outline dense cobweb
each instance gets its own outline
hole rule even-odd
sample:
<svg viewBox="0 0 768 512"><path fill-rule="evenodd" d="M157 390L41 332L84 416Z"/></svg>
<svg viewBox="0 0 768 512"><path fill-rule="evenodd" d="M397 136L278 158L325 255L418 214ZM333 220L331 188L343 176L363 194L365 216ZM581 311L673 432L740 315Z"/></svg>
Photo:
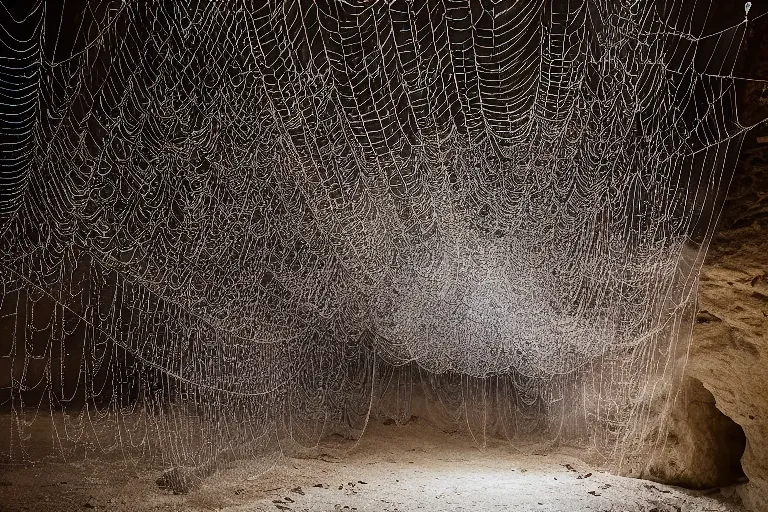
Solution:
<svg viewBox="0 0 768 512"><path fill-rule="evenodd" d="M416 387L438 419L492 427L512 439L569 437L610 451L630 437L655 401L672 400L676 370L684 360L697 275L741 141L734 70L748 20L711 32L708 21L719 15L707 2L586 0L531 2L458 1L233 1L137 2L70 0L0 8L2 136L0 294L0 404L12 411L10 444L0 448L11 457L32 456L23 430L51 413L59 451L106 423L123 452L148 446L159 433L164 456L176 463L202 460L226 446L244 456L260 453L276 438L310 446L331 432L358 436L371 413L406 414Z"/></svg>

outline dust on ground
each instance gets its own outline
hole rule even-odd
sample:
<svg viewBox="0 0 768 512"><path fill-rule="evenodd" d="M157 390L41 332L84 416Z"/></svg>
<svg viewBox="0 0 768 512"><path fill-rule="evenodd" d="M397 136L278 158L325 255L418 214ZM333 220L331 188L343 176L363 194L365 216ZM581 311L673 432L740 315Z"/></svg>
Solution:
<svg viewBox="0 0 768 512"><path fill-rule="evenodd" d="M228 464L188 494L176 495L157 486L158 469L97 460L65 464L43 463L25 466L0 466L0 511L201 511L249 512L254 511L380 511L384 512L439 511L688 512L739 512L743 509L719 493L697 493L656 483L611 475L592 468L572 454L523 454L504 442L491 442L480 451L469 437L441 432L421 421L400 426L373 421L359 443L348 441L349 452L341 458L327 453L311 460L281 456L268 460L239 461Z"/></svg>

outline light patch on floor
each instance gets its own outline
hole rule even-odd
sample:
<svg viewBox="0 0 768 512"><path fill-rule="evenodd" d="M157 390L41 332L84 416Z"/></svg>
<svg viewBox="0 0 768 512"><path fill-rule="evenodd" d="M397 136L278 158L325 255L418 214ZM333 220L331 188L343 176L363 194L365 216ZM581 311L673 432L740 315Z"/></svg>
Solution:
<svg viewBox="0 0 768 512"><path fill-rule="evenodd" d="M705 495L646 481L613 476L590 467L571 454L523 455L504 442L493 442L483 451L477 449L469 437L441 432L419 422L400 427L378 423L371 425L361 441L342 457L328 455L317 459L279 458L273 461L240 461L229 465L205 481L201 487L185 495L175 495L156 486L157 470L127 470L119 464L87 462L74 465L50 464L0 469L1 493L0 511L22 510L189 511L253 512L258 511L379 511L383 512L442 511L682 512L733 512L743 510L718 494Z"/></svg>

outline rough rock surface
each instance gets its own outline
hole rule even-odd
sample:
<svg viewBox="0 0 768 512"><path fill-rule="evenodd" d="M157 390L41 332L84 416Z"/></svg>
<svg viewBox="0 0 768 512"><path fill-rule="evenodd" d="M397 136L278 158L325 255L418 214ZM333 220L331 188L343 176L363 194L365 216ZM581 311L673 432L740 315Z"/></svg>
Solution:
<svg viewBox="0 0 768 512"><path fill-rule="evenodd" d="M741 155L701 273L696 320L692 335L690 352L678 363L686 364L683 384L668 418L666 434L654 451L650 462L641 467L633 459L621 473L694 488L716 487L739 482L740 470L735 465L741 456L741 466L749 481L736 489L746 507L755 511L768 510L768 126L762 121L768 118L768 82L746 81L740 94L739 121L743 126L754 126L745 136ZM746 60L741 76L768 79L768 24L765 16L750 28L745 38ZM737 425L742 428L746 439L745 450Z"/></svg>
<svg viewBox="0 0 768 512"><path fill-rule="evenodd" d="M743 469L750 482L738 490L747 507L756 510L768 510L768 136L768 127L763 123L746 134L740 161L702 271L699 292L699 311L694 329L687 369L688 375L699 380L713 394L718 409L742 427L746 436L746 448L742 460ZM739 120L748 127L768 118L768 84L753 80L745 85ZM749 61L745 76L768 78L768 32L764 22L753 27L747 37Z"/></svg>
<svg viewBox="0 0 768 512"><path fill-rule="evenodd" d="M746 151L718 229L702 273L699 294L699 307L687 369L688 374L702 382L715 398L719 409L743 428L747 441L742 466L750 482L740 491L746 505L755 510L768 510L768 277L768 149L758 146ZM749 134L749 138L756 139L757 135Z"/></svg>
<svg viewBox="0 0 768 512"><path fill-rule="evenodd" d="M731 419L718 410L714 397L699 381L691 377L686 377L679 395L667 421L668 434L658 447L649 463L638 476L669 484L698 489L706 489L728 486L745 480L741 466L740 459L745 447L745 438L743 430Z"/></svg>

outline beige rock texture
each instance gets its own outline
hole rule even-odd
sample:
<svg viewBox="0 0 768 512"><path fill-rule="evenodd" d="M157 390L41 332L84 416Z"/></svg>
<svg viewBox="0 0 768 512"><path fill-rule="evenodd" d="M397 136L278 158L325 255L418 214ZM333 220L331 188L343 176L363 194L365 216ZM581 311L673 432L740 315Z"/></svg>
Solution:
<svg viewBox="0 0 768 512"><path fill-rule="evenodd" d="M686 374L700 381L715 398L717 408L743 428L747 442L741 465L750 482L740 491L746 505L753 510L768 510L768 279L765 275L768 271L768 148L758 146L745 150L737 177L701 275L699 295L699 311L693 334Z"/></svg>
<svg viewBox="0 0 768 512"><path fill-rule="evenodd" d="M742 428L717 408L715 399L700 381L687 375L667 422L667 434L657 447L650 460L638 476L656 481L688 488L709 489L728 486L745 481L740 459L745 447L745 436Z"/></svg>
<svg viewBox="0 0 768 512"><path fill-rule="evenodd" d="M746 133L738 163L701 272L698 295L698 304L689 353L680 356L679 365L686 365L682 385L664 424L663 405L655 408L660 420L652 434L663 432L651 455L632 460L619 472L672 484L700 489L739 484L736 490L747 509L768 512L768 123L768 82L760 81L768 79L768 16L764 16L750 26L744 38L744 60L740 76L756 79L743 81L740 92L739 124L752 128Z"/></svg>
<svg viewBox="0 0 768 512"><path fill-rule="evenodd" d="M768 510L768 144L762 142L768 134L768 126L762 121L768 118L768 82L750 81L744 85L739 120L745 126L761 123L747 133L738 166L701 274L699 290L699 305L687 367L687 375L700 381L714 397L717 408L741 427L746 435L746 447L742 459L742 467L750 482L738 489L746 507L758 511ZM750 29L747 35L746 77L768 78L768 28L762 20Z"/></svg>

